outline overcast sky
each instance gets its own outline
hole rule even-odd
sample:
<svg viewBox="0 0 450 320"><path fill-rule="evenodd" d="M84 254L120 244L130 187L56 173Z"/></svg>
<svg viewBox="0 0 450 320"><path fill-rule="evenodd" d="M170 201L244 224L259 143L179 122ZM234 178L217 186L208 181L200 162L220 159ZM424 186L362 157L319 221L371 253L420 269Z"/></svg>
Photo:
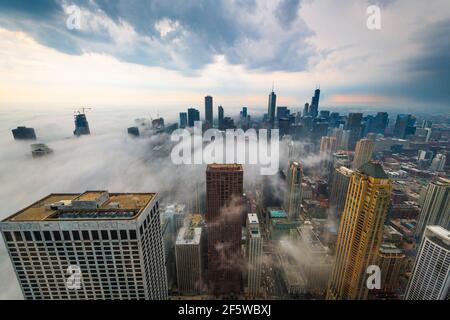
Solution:
<svg viewBox="0 0 450 320"><path fill-rule="evenodd" d="M317 84L321 86L325 106L389 106L408 109L448 110L450 98L450 6L448 0L348 0L344 1L326 0L216 0L212 1L190 0L81 0L77 1L39 0L28 1L2 0L0 4L0 108L15 107L27 108L89 106L148 106L160 110L201 106L203 95L212 94L216 103L229 107L250 106L264 108L273 82L281 104L299 107L309 100ZM381 30L368 30L366 7L376 3L381 9ZM68 7L75 3L81 10L80 29L69 30L66 25Z"/></svg>

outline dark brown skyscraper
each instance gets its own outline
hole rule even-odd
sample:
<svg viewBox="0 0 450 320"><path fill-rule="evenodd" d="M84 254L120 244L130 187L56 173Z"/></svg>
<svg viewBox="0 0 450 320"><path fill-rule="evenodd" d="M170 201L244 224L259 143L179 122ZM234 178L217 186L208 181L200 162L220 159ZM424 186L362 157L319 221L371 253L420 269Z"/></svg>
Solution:
<svg viewBox="0 0 450 320"><path fill-rule="evenodd" d="M206 182L207 186L206 195L207 212L206 216L208 243L208 281L212 292L216 294L221 294L240 293L242 278L240 264L241 256L240 249L242 218L243 212L241 199L243 192L243 170L242 165L236 164L212 164L207 166L206 177Z"/></svg>

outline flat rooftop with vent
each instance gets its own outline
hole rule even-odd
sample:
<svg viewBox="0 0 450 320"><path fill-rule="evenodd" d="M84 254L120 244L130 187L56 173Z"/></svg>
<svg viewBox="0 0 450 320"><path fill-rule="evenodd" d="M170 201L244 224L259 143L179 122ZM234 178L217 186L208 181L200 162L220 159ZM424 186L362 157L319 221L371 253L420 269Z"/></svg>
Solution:
<svg viewBox="0 0 450 320"><path fill-rule="evenodd" d="M106 191L87 191L80 194L51 194L20 211L3 220L5 222L44 221L79 220L109 220L113 219L132 220L137 218L140 214L156 195L155 193L109 193Z"/></svg>

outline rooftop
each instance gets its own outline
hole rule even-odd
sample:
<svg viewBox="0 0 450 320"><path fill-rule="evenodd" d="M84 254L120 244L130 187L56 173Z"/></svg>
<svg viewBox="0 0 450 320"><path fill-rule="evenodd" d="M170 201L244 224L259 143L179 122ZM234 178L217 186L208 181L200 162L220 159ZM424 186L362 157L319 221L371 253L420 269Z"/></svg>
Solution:
<svg viewBox="0 0 450 320"><path fill-rule="evenodd" d="M363 164L359 169L360 172L374 178L381 179L387 179L389 178L387 174L385 172L380 163L376 162L370 162Z"/></svg>
<svg viewBox="0 0 450 320"><path fill-rule="evenodd" d="M278 209L274 209L270 210L270 217L273 218L287 218L287 213L285 211Z"/></svg>
<svg viewBox="0 0 450 320"><path fill-rule="evenodd" d="M219 164L213 163L215 164L209 164L207 167L207 171L213 170L214 171L243 171L243 166L240 164Z"/></svg>
<svg viewBox="0 0 450 320"><path fill-rule="evenodd" d="M140 213L155 196L155 193L119 193L109 194L106 192L107 199L96 207L91 207L72 206L72 201L82 201L96 201L101 194L105 194L105 191L88 191L82 194L51 194L38 201L3 220L5 222L41 221L45 220L50 221L65 219L66 220L84 220L99 219L103 220L118 219L135 219Z"/></svg>
<svg viewBox="0 0 450 320"><path fill-rule="evenodd" d="M177 237L176 244L176 245L180 245L199 244L201 239L202 229L201 227L194 227L196 228L188 227L182 227L179 232Z"/></svg>

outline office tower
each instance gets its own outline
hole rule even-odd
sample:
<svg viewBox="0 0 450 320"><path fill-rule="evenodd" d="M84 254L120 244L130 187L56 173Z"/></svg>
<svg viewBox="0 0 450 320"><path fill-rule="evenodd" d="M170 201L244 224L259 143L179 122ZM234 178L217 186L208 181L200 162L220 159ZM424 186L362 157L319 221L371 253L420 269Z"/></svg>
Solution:
<svg viewBox="0 0 450 320"><path fill-rule="evenodd" d="M75 128L74 132L73 132L75 136L85 135L89 135L90 133L89 125L83 108L83 111L79 111L75 114L74 119L75 117Z"/></svg>
<svg viewBox="0 0 450 320"><path fill-rule="evenodd" d="M206 219L208 243L208 280L211 291L216 294L221 294L240 293L242 284L242 277L240 264L241 260L240 244L241 238L241 227L243 223L243 216L242 212L241 199L243 192L243 169L242 165L236 164L211 164L207 166L206 175L206 202L207 206Z"/></svg>
<svg viewBox="0 0 450 320"><path fill-rule="evenodd" d="M290 134L291 124L290 120L286 118L280 118L278 122L279 134L281 137Z"/></svg>
<svg viewBox="0 0 450 320"><path fill-rule="evenodd" d="M315 140L320 140L322 137L327 135L328 131L328 122L324 121L314 121L313 124L311 134L311 138Z"/></svg>
<svg viewBox="0 0 450 320"><path fill-rule="evenodd" d="M347 195L348 188L350 181L352 175L353 175L354 171L343 166L340 166L334 170L333 175L330 193L330 208L335 211L336 215L339 217L342 215Z"/></svg>
<svg viewBox="0 0 450 320"><path fill-rule="evenodd" d="M194 108L189 108L188 111L188 125L189 127L193 127L194 126L196 121L200 121L200 115L199 111Z"/></svg>
<svg viewBox="0 0 450 320"><path fill-rule="evenodd" d="M268 112L269 128L273 129L275 126L275 121L276 103L276 94L272 91L269 96L268 107Z"/></svg>
<svg viewBox="0 0 450 320"><path fill-rule="evenodd" d="M33 128L29 128L22 126L20 126L15 129L12 130L12 133L15 140L36 140L36 136L35 131Z"/></svg>
<svg viewBox="0 0 450 320"><path fill-rule="evenodd" d="M180 112L179 117L180 128L183 129L187 126L188 122L188 116L186 112Z"/></svg>
<svg viewBox="0 0 450 320"><path fill-rule="evenodd" d="M36 144L30 144L32 156L34 158L44 157L42 156L48 155L53 153L53 149L49 148L46 144L38 143Z"/></svg>
<svg viewBox="0 0 450 320"><path fill-rule="evenodd" d="M422 124L422 128L426 129L428 128L432 128L432 121L430 120L423 120Z"/></svg>
<svg viewBox="0 0 450 320"><path fill-rule="evenodd" d="M219 130L223 130L224 126L224 110L222 106L219 106L218 109L218 126Z"/></svg>
<svg viewBox="0 0 450 320"><path fill-rule="evenodd" d="M312 117L315 118L318 116L318 112L320 95L320 89L316 89L313 98L312 96L312 101L310 107L310 112L309 112Z"/></svg>
<svg viewBox="0 0 450 320"><path fill-rule="evenodd" d="M350 145L351 131L349 130L343 130L342 135L341 141L340 145L338 149L345 150L350 150Z"/></svg>
<svg viewBox="0 0 450 320"><path fill-rule="evenodd" d="M0 227L20 285L25 299L167 299L168 293L160 224L159 201L157 193L118 193L110 194L106 191L87 191L81 194L51 194L2 221ZM71 282L71 270L81 270L81 283Z"/></svg>
<svg viewBox="0 0 450 320"><path fill-rule="evenodd" d="M405 298L407 300L448 300L450 297L450 231L438 226L427 226L425 230L424 234L407 288Z"/></svg>
<svg viewBox="0 0 450 320"><path fill-rule="evenodd" d="M286 191L284 203L284 209L285 209L289 219L294 220L298 220L301 209L302 197L302 186L303 170L302 165L298 162L292 161L289 166L287 174L286 184Z"/></svg>
<svg viewBox="0 0 450 320"><path fill-rule="evenodd" d="M355 170L371 160L374 148L374 141L367 139L363 139L359 140L356 146L355 155L352 166Z"/></svg>
<svg viewBox="0 0 450 320"><path fill-rule="evenodd" d="M331 136L335 137L336 139L336 150L344 150L347 148L343 148L342 142L343 134L343 129L341 128L331 128Z"/></svg>
<svg viewBox="0 0 450 320"><path fill-rule="evenodd" d="M314 229L310 221L306 220L303 225L296 228L297 233L296 235L298 241L293 243L301 256L299 263L299 267L306 278L308 287L310 293L322 296L325 291L326 291L328 282L332 268L332 258L329 254L329 249L322 243L318 234Z"/></svg>
<svg viewBox="0 0 450 320"><path fill-rule="evenodd" d="M205 99L205 125L207 129L213 127L213 97L209 96L206 96Z"/></svg>
<svg viewBox="0 0 450 320"><path fill-rule="evenodd" d="M432 161L430 169L432 171L444 171L444 170L446 163L446 156L442 154L437 154L435 158Z"/></svg>
<svg viewBox="0 0 450 320"><path fill-rule="evenodd" d="M387 127L389 121L389 117L387 112L378 112L372 124L372 127L370 131L371 132L382 134L384 134Z"/></svg>
<svg viewBox="0 0 450 320"><path fill-rule="evenodd" d="M321 110L319 113L319 117L323 119L328 121L330 117L330 111L326 110Z"/></svg>
<svg viewBox="0 0 450 320"><path fill-rule="evenodd" d="M336 137L332 136L323 136L321 139L320 151L320 155L324 158L325 158L329 159L333 153L337 152L337 141Z"/></svg>
<svg viewBox="0 0 450 320"><path fill-rule="evenodd" d="M303 117L308 116L309 114L309 103L305 103L303 111Z"/></svg>
<svg viewBox="0 0 450 320"><path fill-rule="evenodd" d="M201 244L202 236L202 227L193 227L187 226L181 228L178 235L175 246L176 265L178 289L181 294L198 294L201 292L203 284L202 283L203 271L202 256L203 256Z"/></svg>
<svg viewBox="0 0 450 320"><path fill-rule="evenodd" d="M290 110L285 106L281 106L276 108L276 117L278 121L281 119L289 119L290 114Z"/></svg>
<svg viewBox="0 0 450 320"><path fill-rule="evenodd" d="M248 266L247 271L247 286L248 294L252 297L256 297L260 295L261 291L261 274L262 268L263 246L263 239L260 230L259 221L256 213L249 213L247 219L247 240L246 247L247 255L246 253Z"/></svg>
<svg viewBox="0 0 450 320"><path fill-rule="evenodd" d="M229 129L235 129L234 119L233 119L230 117L225 117L223 120L223 128L224 130Z"/></svg>
<svg viewBox="0 0 450 320"><path fill-rule="evenodd" d="M378 254L378 259L376 264L380 267L381 284L381 288L375 291L374 295L381 298L386 297L398 297L400 286L400 276L403 270L406 256L404 252L393 244L387 242L383 242L380 246Z"/></svg>
<svg viewBox="0 0 450 320"><path fill-rule="evenodd" d="M408 114L399 114L397 117L394 129L394 136L401 139L405 139L407 135L413 135L415 132L415 126L416 120L412 115Z"/></svg>
<svg viewBox="0 0 450 320"><path fill-rule="evenodd" d="M131 136L136 136L136 137L140 135L139 128L137 127L129 127L127 130L128 134L133 135Z"/></svg>
<svg viewBox="0 0 450 320"><path fill-rule="evenodd" d="M246 119L248 115L248 109L247 107L243 107L241 112L240 114L242 119Z"/></svg>
<svg viewBox="0 0 450 320"><path fill-rule="evenodd" d="M367 299L368 292L366 271L369 266L375 264L377 256L382 239L383 225L390 203L390 195L392 188L390 180L379 163L369 162L362 166L352 175L349 186L345 205L341 220L336 249L336 258L327 293L327 299L352 300Z"/></svg>
<svg viewBox="0 0 450 320"><path fill-rule="evenodd" d="M345 129L350 131L349 133L348 146L348 150L354 150L357 142L359 140L361 133L361 129L362 113L350 113L348 116L347 123L346 121Z"/></svg>
<svg viewBox="0 0 450 320"><path fill-rule="evenodd" d="M428 184L427 190L418 220L415 233L415 238L421 238L426 226L431 225L438 225L444 227L442 228L450 229L450 180L445 178L438 178Z"/></svg>

